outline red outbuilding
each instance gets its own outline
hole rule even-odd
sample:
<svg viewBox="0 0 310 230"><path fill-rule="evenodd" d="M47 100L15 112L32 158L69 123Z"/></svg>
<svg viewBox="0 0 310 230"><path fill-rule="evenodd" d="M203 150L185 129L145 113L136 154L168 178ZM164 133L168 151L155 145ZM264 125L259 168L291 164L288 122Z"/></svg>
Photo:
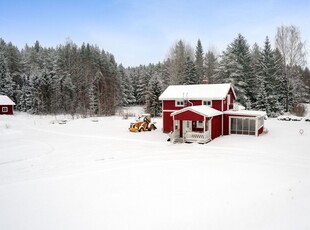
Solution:
<svg viewBox="0 0 310 230"><path fill-rule="evenodd" d="M0 95L0 115L13 115L14 110L14 106L15 104L9 97L4 95Z"/></svg>
<svg viewBox="0 0 310 230"><path fill-rule="evenodd" d="M253 135L257 136L262 133L264 126L264 118L267 113L260 111L240 110L235 102L236 98L236 94L231 84L201 84L199 85L173 85L168 87L159 98L162 102L163 132L170 133L170 137L173 142L195 142L206 143L220 136L234 134Z"/></svg>

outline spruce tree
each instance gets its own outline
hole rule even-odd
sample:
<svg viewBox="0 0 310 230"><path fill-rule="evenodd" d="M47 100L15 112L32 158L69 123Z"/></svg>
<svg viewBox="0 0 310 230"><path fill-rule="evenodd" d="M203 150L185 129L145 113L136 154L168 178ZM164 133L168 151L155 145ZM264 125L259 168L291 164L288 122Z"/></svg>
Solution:
<svg viewBox="0 0 310 230"><path fill-rule="evenodd" d="M0 95L5 95L11 98L12 98L13 94L13 82L11 76L10 76L6 60L4 57L4 56L1 52L0 55Z"/></svg>
<svg viewBox="0 0 310 230"><path fill-rule="evenodd" d="M198 40L195 53L195 66L197 78L197 83L202 83L202 81L204 78L205 73L204 62L204 57L203 48L200 39L198 39Z"/></svg>
<svg viewBox="0 0 310 230"><path fill-rule="evenodd" d="M205 78L202 80L207 80L207 81L209 84L220 83L222 82L220 80L216 78L217 77L216 72L216 71L218 68L218 59L215 53L214 52L209 50L206 54L205 61Z"/></svg>
<svg viewBox="0 0 310 230"><path fill-rule="evenodd" d="M162 93L160 80L158 75L154 75L150 81L149 81L147 93L146 107L146 111L152 115L153 116L159 116L161 113L161 104L159 100L159 97L161 94Z"/></svg>
<svg viewBox="0 0 310 230"><path fill-rule="evenodd" d="M190 57L187 57L186 63L185 66L185 83L183 83L187 85L198 84L199 82L199 81L196 70L194 62L191 59L190 61Z"/></svg>
<svg viewBox="0 0 310 230"><path fill-rule="evenodd" d="M219 64L219 67L215 76L218 82L226 83L230 83L234 86L236 93L238 96L238 101L242 104L248 108L250 108L254 100L253 87L254 89L255 85L253 85L254 80L252 75L250 54L249 47L245 38L240 34L239 34L237 38L231 43L223 53L222 58Z"/></svg>

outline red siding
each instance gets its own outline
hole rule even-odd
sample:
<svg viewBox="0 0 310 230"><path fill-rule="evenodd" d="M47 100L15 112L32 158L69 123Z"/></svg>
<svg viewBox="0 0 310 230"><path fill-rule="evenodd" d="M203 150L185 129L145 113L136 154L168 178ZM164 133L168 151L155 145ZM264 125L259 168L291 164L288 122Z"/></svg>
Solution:
<svg viewBox="0 0 310 230"><path fill-rule="evenodd" d="M222 111L222 100L213 100L212 103L212 108L216 109L217 110Z"/></svg>
<svg viewBox="0 0 310 230"><path fill-rule="evenodd" d="M174 116L174 119L177 120L185 120L198 121L202 121L204 120L204 116L197 114L191 111L185 111L181 113Z"/></svg>
<svg viewBox="0 0 310 230"><path fill-rule="evenodd" d="M233 89L230 89L228 94L230 94L230 100L231 104L234 103L234 102L236 99L232 90Z"/></svg>
<svg viewBox="0 0 310 230"><path fill-rule="evenodd" d="M262 134L264 129L264 126L262 126L258 131L258 135Z"/></svg>
<svg viewBox="0 0 310 230"><path fill-rule="evenodd" d="M193 103L194 106L198 105L202 105L202 101L200 100L189 100L191 103L188 104L188 106L192 106L191 102L192 103Z"/></svg>
<svg viewBox="0 0 310 230"><path fill-rule="evenodd" d="M0 114L7 115L13 115L13 105L0 105ZM2 108L4 107L7 107L8 108L8 112L2 112Z"/></svg>
<svg viewBox="0 0 310 230"><path fill-rule="evenodd" d="M224 113L224 117L223 120L224 118L223 123L223 135L229 135L229 115L225 114Z"/></svg>
<svg viewBox="0 0 310 230"><path fill-rule="evenodd" d="M171 112L163 112L163 132L167 133L172 131L173 129L173 121L171 115L170 117Z"/></svg>
<svg viewBox="0 0 310 230"><path fill-rule="evenodd" d="M176 109L175 105L175 101L173 100L168 100L161 102L163 103L162 106L163 110L174 110ZM178 109L182 107L177 107Z"/></svg>
<svg viewBox="0 0 310 230"><path fill-rule="evenodd" d="M211 123L212 121L211 130L212 128L211 132L211 136L212 140L220 136L221 136L222 124L222 116L216 116L212 118Z"/></svg>

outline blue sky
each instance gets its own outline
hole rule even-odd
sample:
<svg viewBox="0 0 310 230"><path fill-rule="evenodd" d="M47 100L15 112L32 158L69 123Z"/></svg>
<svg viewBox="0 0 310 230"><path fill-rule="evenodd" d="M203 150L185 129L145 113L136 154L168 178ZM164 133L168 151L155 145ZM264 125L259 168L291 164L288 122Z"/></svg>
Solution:
<svg viewBox="0 0 310 230"><path fill-rule="evenodd" d="M0 0L0 37L11 42L21 48L26 44L32 45L37 39L44 46L54 46L64 43L68 37L80 46L84 42L94 44L115 55L116 61L126 66L135 66L141 64L156 63L165 59L171 47L177 40L182 39L194 47L200 38L205 51L211 47L216 49L219 53L225 49L230 42L240 33L247 39L250 46L256 42L262 46L267 35L273 43L277 27L284 25L294 25L300 27L302 39L309 41L310 37L309 15L310 11L310 1L306 0L241 0L231 1L225 0L215 1L192 0L188 1L182 0L102 0L75 1L71 0L30 1Z"/></svg>

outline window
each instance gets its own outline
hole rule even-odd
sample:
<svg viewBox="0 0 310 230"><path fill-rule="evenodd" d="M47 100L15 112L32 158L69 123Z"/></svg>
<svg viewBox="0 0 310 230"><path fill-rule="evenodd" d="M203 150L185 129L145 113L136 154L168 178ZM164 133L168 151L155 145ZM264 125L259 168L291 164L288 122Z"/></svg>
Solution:
<svg viewBox="0 0 310 230"><path fill-rule="evenodd" d="M197 121L197 128L203 128L203 121Z"/></svg>
<svg viewBox="0 0 310 230"><path fill-rule="evenodd" d="M175 105L176 107L180 107L184 106L184 101L183 100L181 101L175 101Z"/></svg>
<svg viewBox="0 0 310 230"><path fill-rule="evenodd" d="M2 111L3 113L7 113L8 111L8 107L2 107Z"/></svg>
<svg viewBox="0 0 310 230"><path fill-rule="evenodd" d="M208 100L204 100L202 104L204 105L211 106L212 106L212 101Z"/></svg>
<svg viewBox="0 0 310 230"><path fill-rule="evenodd" d="M230 133L233 134L251 135L255 135L255 119L251 118L230 118Z"/></svg>

